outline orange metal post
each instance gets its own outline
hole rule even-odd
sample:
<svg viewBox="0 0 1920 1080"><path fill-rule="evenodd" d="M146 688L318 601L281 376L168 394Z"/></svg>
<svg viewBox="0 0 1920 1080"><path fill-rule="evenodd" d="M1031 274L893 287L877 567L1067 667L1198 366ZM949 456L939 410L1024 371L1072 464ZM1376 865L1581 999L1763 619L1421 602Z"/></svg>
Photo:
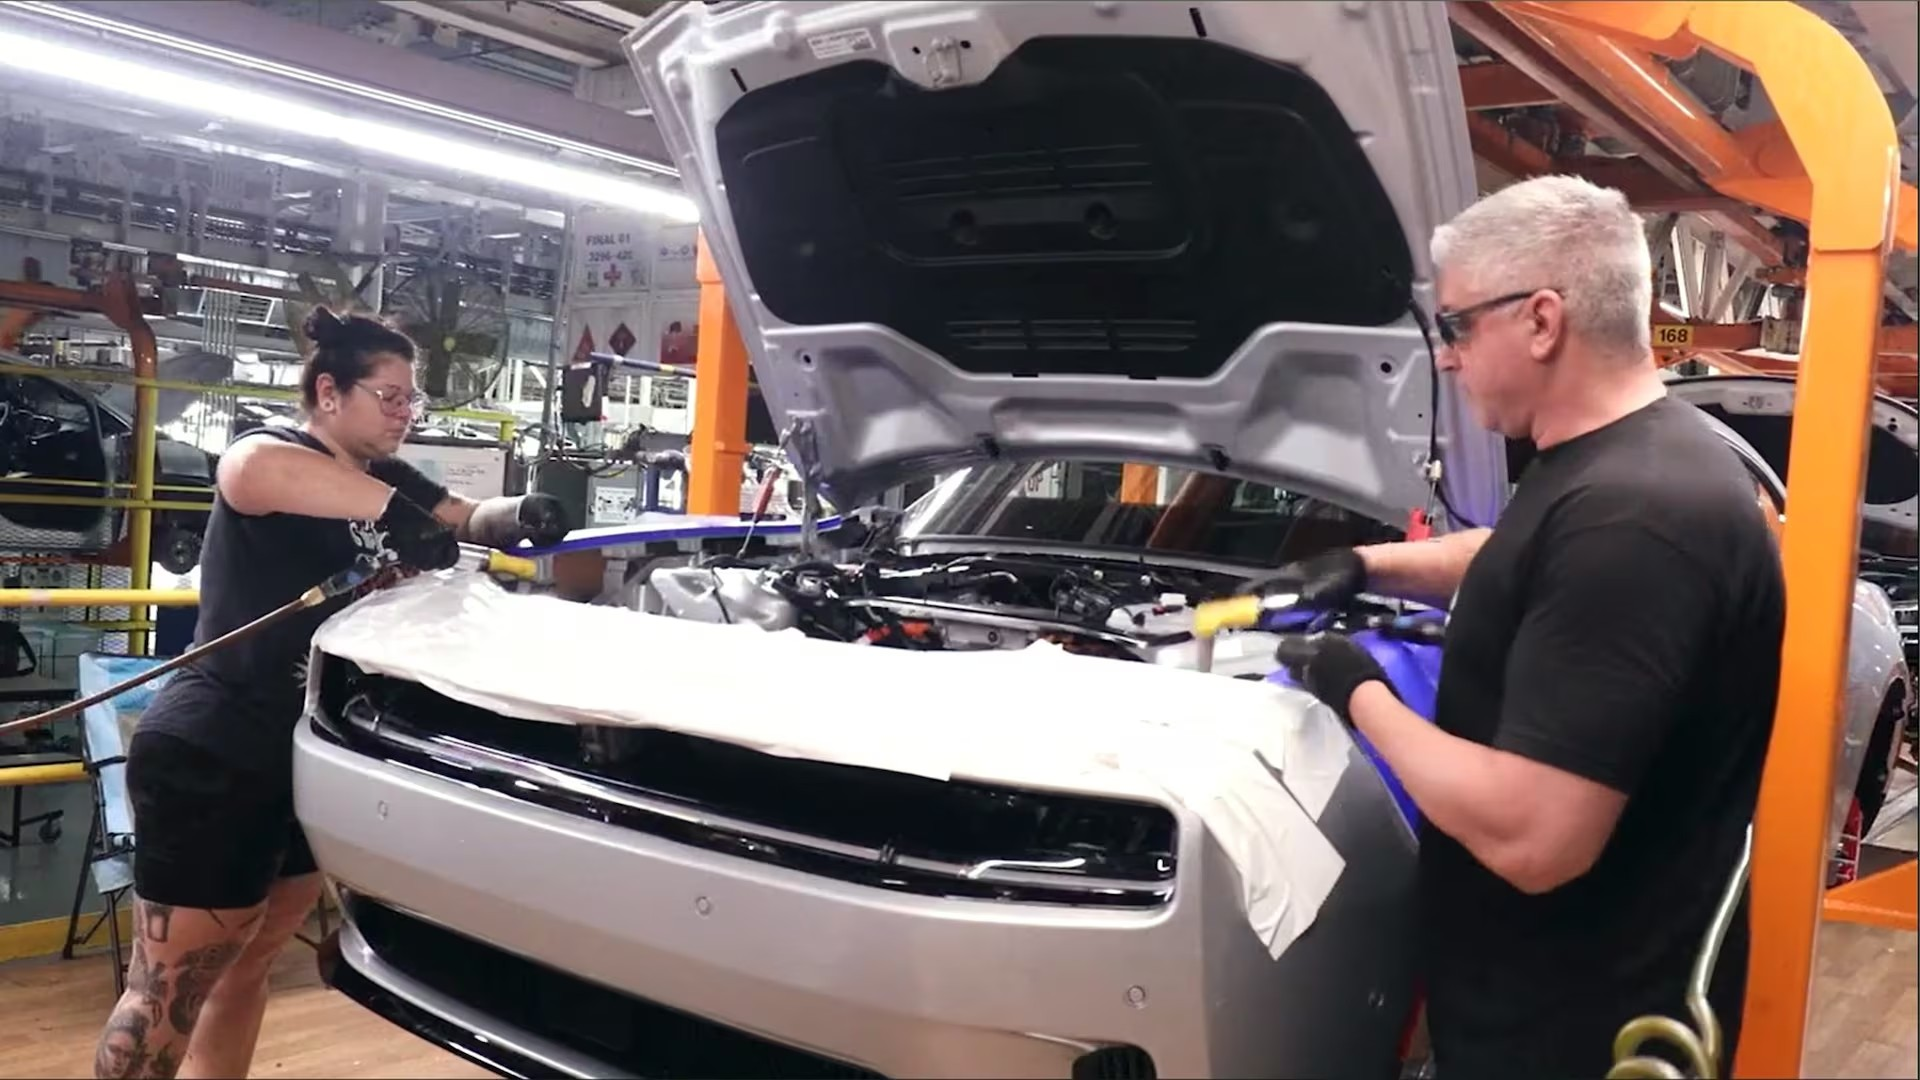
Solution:
<svg viewBox="0 0 1920 1080"><path fill-rule="evenodd" d="M1134 463L1125 463L1123 467L1120 491L1120 501L1125 504L1152 505L1157 502L1160 473L1158 467Z"/></svg>
<svg viewBox="0 0 1920 1080"><path fill-rule="evenodd" d="M700 291L693 430L690 436L686 508L690 514L739 514L744 463L747 454L746 429L747 394L750 371L748 354L731 311L720 275L702 234L697 247L696 276Z"/></svg>
<svg viewBox="0 0 1920 1080"><path fill-rule="evenodd" d="M1711 3L1503 3L1574 30L1558 36L1586 54L1595 47L1578 32L1582 26L1639 50L1673 54L1697 43L1754 72L1766 89L1806 172L1795 181L1811 193L1808 303L1791 448L1791 504L1783 550L1789 597L1781 690L1756 817L1751 900L1752 942L1746 1015L1735 1069L1738 1076L1798 1076L1804 1050L1814 953L1828 856L1827 831L1843 694L1866 445L1882 297L1883 269L1900 197L1896 138L1886 102L1854 48L1836 30L1799 5L1727 0ZM1689 132L1701 157L1723 161L1725 132L1717 139L1705 131ZM1624 85L1618 92L1653 98L1661 87ZM1707 175L1708 182L1731 195L1721 176Z"/></svg>

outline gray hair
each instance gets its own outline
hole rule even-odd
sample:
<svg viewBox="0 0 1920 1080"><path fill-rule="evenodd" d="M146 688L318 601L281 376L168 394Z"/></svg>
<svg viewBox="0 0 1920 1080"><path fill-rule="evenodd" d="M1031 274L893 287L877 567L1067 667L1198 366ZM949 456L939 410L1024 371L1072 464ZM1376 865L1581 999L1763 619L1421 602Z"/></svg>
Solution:
<svg viewBox="0 0 1920 1080"><path fill-rule="evenodd" d="M1555 289L1564 295L1569 333L1600 352L1638 360L1650 354L1651 258L1643 225L1621 192L1576 177L1556 175L1523 180L1480 200L1435 230L1431 243L1432 260L1441 271L1463 275L1484 298L1537 289Z"/></svg>

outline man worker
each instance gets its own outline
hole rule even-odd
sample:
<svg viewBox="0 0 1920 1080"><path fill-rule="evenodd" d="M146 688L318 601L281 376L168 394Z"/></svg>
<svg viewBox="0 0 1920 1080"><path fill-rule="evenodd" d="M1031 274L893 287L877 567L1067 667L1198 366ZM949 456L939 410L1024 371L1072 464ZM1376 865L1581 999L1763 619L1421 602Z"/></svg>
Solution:
<svg viewBox="0 0 1920 1080"><path fill-rule="evenodd" d="M1416 542L1334 550L1282 570L1307 601L1338 606L1363 590L1451 607L1433 724L1401 704L1378 665L1355 643L1329 634L1291 639L1280 651L1294 678L1372 742L1421 811L1420 882L1424 970L1435 1071L1444 1078L1601 1076L1610 1068L1612 1040L1625 1021L1648 1012L1686 1019L1685 984L1752 817L1776 700L1785 592L1777 549L1743 465L1691 406L1667 397L1649 346L1652 268L1642 225L1619 192L1556 175L1513 185L1480 201L1434 233L1441 371L1449 372L1482 426L1538 448L1497 526ZM1739 1034L1749 934L1744 902L1726 939L1709 996L1726 1033L1724 1075Z"/></svg>

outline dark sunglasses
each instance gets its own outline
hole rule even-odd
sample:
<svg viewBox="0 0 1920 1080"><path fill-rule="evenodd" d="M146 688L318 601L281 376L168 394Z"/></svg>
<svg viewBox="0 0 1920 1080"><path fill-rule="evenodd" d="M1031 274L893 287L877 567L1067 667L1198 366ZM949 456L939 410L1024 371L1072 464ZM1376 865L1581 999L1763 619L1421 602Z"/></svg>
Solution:
<svg viewBox="0 0 1920 1080"><path fill-rule="evenodd" d="M1436 313L1434 320L1441 339L1447 347L1454 347L1470 333L1474 320L1480 315L1492 309L1526 299L1541 291L1552 291L1558 293L1558 289L1532 289L1508 294L1477 303L1456 311L1443 310Z"/></svg>

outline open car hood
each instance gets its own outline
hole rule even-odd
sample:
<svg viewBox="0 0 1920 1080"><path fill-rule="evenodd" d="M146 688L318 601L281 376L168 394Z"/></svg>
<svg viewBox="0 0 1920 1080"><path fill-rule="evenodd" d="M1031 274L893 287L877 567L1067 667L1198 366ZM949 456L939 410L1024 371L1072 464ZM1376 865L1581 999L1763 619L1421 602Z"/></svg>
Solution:
<svg viewBox="0 0 1920 1080"><path fill-rule="evenodd" d="M1920 510L1920 415L1911 407L1883 394L1873 398L1863 499L1862 549L1907 558L1915 557L1916 510ZM1796 380L1786 376L1709 376L1673 380L1666 385L1670 395L1689 402L1732 429L1761 455L1782 479L1790 481L1788 450L1797 389Z"/></svg>
<svg viewBox="0 0 1920 1080"><path fill-rule="evenodd" d="M625 44L692 199L773 416L797 464L846 506L907 478L995 457L1123 460L1228 472L1334 500L1392 522L1429 500L1422 470L1434 417L1427 350L1408 305L1433 309L1426 245L1433 226L1469 203L1476 194L1445 5L1422 3L1171 4L1155 0L1009 4L939 1L686 3L662 11ZM1475 521L1491 521L1506 493L1504 453L1442 392L1439 435L1453 503Z"/></svg>

